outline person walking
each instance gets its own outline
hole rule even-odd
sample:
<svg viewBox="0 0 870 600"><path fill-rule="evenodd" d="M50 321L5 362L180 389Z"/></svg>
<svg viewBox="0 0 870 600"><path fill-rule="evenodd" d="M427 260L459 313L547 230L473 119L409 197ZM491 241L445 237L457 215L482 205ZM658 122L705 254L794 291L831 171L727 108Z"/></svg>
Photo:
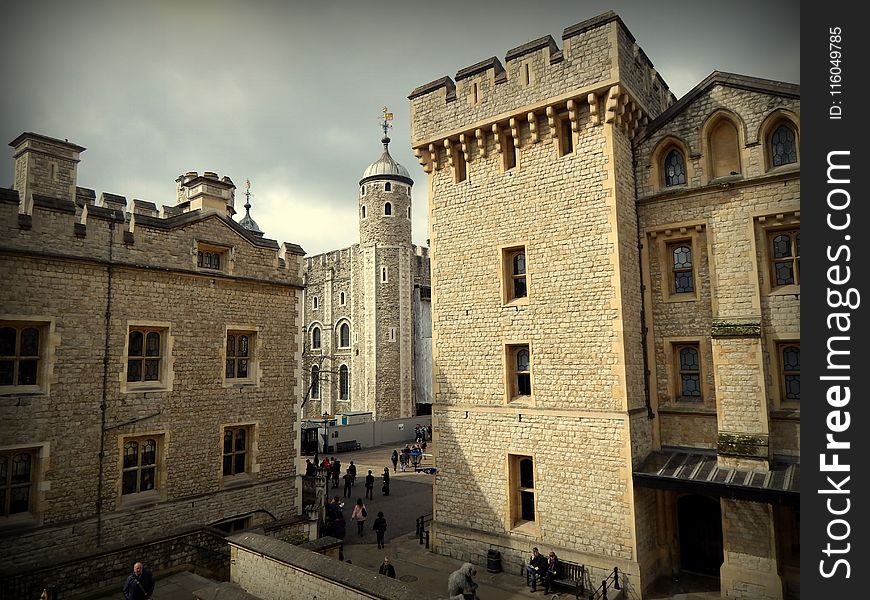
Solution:
<svg viewBox="0 0 870 600"><path fill-rule="evenodd" d="M356 522L358 534L360 537L364 537L364 525L367 518L367 510L362 498L358 498L352 512L351 519Z"/></svg>
<svg viewBox="0 0 870 600"><path fill-rule="evenodd" d="M384 542L384 537L387 524L384 513L379 511L375 520L373 524L373 528L376 533L377 543L379 549L383 549L385 547Z"/></svg>
<svg viewBox="0 0 870 600"><path fill-rule="evenodd" d="M368 470L368 473L365 479L365 485L366 491L365 495L366 499L373 499L373 487L375 479L373 475L371 470Z"/></svg>
<svg viewBox="0 0 870 600"><path fill-rule="evenodd" d="M384 496L389 496L390 478L389 468L385 466L383 474L383 479L382 492Z"/></svg>
<svg viewBox="0 0 870 600"><path fill-rule="evenodd" d="M349 467L343 477L344 481L344 497L350 498L351 496L353 481L353 477L350 472Z"/></svg>
<svg viewBox="0 0 870 600"><path fill-rule="evenodd" d="M347 470L351 475L353 479L351 483L352 487L355 483L355 479L357 474L357 468L353 461L354 460L351 460Z"/></svg>
<svg viewBox="0 0 870 600"><path fill-rule="evenodd" d="M389 558L385 557L383 562L379 568L379 574L389 576L387 577L396 578L396 574L394 566L390 562Z"/></svg>
<svg viewBox="0 0 870 600"><path fill-rule="evenodd" d="M122 589L123 591L125 600L146 600L150 599L153 593L155 585L150 571L146 570L141 562L136 562L133 566L132 572L128 577Z"/></svg>
<svg viewBox="0 0 870 600"><path fill-rule="evenodd" d="M397 467L397 465L399 460L399 456L398 451L394 449L391 456L391 461L393 465L393 471L395 474Z"/></svg>

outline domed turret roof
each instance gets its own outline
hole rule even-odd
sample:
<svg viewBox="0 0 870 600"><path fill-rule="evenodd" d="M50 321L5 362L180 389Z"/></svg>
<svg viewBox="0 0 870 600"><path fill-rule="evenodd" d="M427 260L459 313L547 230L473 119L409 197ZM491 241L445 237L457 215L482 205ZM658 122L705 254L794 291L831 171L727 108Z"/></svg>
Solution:
<svg viewBox="0 0 870 600"><path fill-rule="evenodd" d="M384 151L379 159L367 167L360 182L361 185L369 181L378 180L394 180L413 185L413 181L407 169L395 161L391 156L388 149L390 138L385 136L381 141L384 145Z"/></svg>

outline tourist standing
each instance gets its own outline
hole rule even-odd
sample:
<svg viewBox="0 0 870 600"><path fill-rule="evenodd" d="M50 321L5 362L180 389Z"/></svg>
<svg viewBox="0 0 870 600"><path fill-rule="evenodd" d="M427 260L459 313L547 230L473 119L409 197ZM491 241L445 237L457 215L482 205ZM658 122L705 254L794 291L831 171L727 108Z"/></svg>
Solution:
<svg viewBox="0 0 870 600"><path fill-rule="evenodd" d="M365 495L366 499L373 499L373 487L375 479L373 475L371 470L368 470L368 473L365 479L365 487L366 491Z"/></svg>
<svg viewBox="0 0 870 600"><path fill-rule="evenodd" d="M150 571L146 570L140 561L134 564L132 573L128 577L123 587L123 591L125 600L147 600L151 598L154 590L154 582Z"/></svg>
<svg viewBox="0 0 870 600"><path fill-rule="evenodd" d="M376 533L377 543L379 549L384 549L384 537L387 524L385 517L383 512L378 512L375 520L373 524L373 528Z"/></svg>
<svg viewBox="0 0 870 600"><path fill-rule="evenodd" d="M383 479L382 492L384 496L389 496L390 486L390 477L389 468L385 466L383 474Z"/></svg>

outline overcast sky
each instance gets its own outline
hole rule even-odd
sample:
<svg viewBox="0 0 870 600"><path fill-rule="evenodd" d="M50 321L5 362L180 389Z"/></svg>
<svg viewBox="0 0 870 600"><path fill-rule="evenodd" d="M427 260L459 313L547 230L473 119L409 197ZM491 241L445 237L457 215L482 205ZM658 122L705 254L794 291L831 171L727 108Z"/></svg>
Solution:
<svg viewBox="0 0 870 600"><path fill-rule="evenodd" d="M503 62L507 50L550 33L561 48L564 28L612 9L619 14L678 99L715 69L799 84L799 1L571 0L442 0L270 1L260 0L0 1L1 55L0 138L5 144L27 130L86 146L78 171L78 185L161 204L175 204L175 177L186 171L214 171L236 182L238 219L244 214L244 180L252 181L252 215L268 238L300 244L310 256L357 242L357 185L365 168L381 155L380 114L384 105L394 112L391 153L414 177L413 241L425 245L427 236L425 175L409 149L409 94L414 88L495 55ZM12 187L12 148L0 162L0 186Z"/></svg>

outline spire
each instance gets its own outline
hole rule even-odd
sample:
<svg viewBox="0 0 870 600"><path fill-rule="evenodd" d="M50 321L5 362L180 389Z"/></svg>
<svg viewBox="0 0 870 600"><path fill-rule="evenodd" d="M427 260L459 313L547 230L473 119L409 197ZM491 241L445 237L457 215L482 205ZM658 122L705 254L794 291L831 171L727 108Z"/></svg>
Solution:
<svg viewBox="0 0 870 600"><path fill-rule="evenodd" d="M390 155L388 147L390 140L388 133L389 129L392 125L393 115L385 105L382 110L382 118L380 126L383 130L383 137L381 141L384 147L382 156L365 170L360 185L368 181L378 179L384 179L398 181L409 185L413 185L413 180L405 167L396 162Z"/></svg>
<svg viewBox="0 0 870 600"><path fill-rule="evenodd" d="M256 222L251 217L249 213L251 207L250 200L251 193L250 191L251 183L249 179L246 179L246 187L245 196L246 200L244 207L246 211L245 215L239 223L241 226L250 231L255 235L259 236L263 236L264 234L259 228Z"/></svg>

